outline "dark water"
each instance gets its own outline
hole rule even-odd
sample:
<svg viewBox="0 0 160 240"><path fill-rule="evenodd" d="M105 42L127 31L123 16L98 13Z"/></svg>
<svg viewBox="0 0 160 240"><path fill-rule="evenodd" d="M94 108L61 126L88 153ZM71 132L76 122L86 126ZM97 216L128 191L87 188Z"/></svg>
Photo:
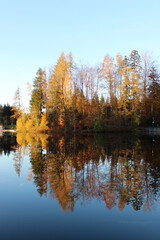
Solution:
<svg viewBox="0 0 160 240"><path fill-rule="evenodd" d="M25 136L6 136L0 137L0 239L94 239L159 239L160 223L160 138L156 137L138 137L120 134L122 135L103 135L66 139L62 137L32 136L27 135Z"/></svg>

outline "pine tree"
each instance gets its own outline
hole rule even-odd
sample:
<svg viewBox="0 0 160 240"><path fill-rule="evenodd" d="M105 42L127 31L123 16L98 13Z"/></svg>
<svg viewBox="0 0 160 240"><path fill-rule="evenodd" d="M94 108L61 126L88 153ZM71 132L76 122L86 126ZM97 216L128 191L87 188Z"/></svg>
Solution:
<svg viewBox="0 0 160 240"><path fill-rule="evenodd" d="M153 122L157 121L156 122L160 123L160 119L159 115L160 109L160 83L159 78L160 80L160 73L159 75L158 71L154 65L153 65L150 70L149 76L148 76L150 81L150 85L148 89L149 97L150 114L152 119L150 120Z"/></svg>
<svg viewBox="0 0 160 240"><path fill-rule="evenodd" d="M40 68L39 68L36 74L36 76L33 82L33 89L31 95L30 106L31 112L33 108L33 106L36 113L36 115L40 122L40 120L42 112L43 107L44 109L45 103L45 96L44 87L46 83L46 75L45 71L44 71Z"/></svg>

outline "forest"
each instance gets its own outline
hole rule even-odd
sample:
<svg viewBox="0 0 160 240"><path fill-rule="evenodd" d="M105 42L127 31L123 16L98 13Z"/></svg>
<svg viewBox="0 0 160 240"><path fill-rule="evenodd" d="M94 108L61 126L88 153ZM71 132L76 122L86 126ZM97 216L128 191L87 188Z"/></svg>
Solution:
<svg viewBox="0 0 160 240"><path fill-rule="evenodd" d="M4 106L0 105L0 125L2 125L6 127L8 126L9 127L11 125L15 125L16 123L16 118L12 117L14 116L14 112L12 106L11 107L8 103L7 106L5 103Z"/></svg>
<svg viewBox="0 0 160 240"><path fill-rule="evenodd" d="M17 131L48 132L56 131L61 132L81 132L90 131L94 132L117 131L131 131L139 127L159 126L160 122L160 78L158 66L155 60L146 52L140 55L137 50L132 50L129 56L123 56L118 53L115 59L108 54L104 57L103 62L93 66L85 64L75 64L71 53L67 54L61 53L57 63L47 70L39 68L33 81L32 86L28 84L30 100L29 112L25 113L21 105L20 89L18 88L15 94L13 107L14 115L17 120Z"/></svg>

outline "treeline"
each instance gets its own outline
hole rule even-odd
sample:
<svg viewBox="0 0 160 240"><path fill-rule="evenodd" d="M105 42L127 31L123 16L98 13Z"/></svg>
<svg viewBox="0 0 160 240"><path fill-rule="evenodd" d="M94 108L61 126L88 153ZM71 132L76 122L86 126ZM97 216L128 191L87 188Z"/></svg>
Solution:
<svg viewBox="0 0 160 240"><path fill-rule="evenodd" d="M12 111L12 106L11 106L8 104L3 106L1 104L0 107L0 125L6 126L9 125L15 125L16 123L16 119L12 116L14 115L14 111Z"/></svg>
<svg viewBox="0 0 160 240"><path fill-rule="evenodd" d="M104 58L103 62L96 66L82 65L75 65L71 54L65 55L63 52L55 65L49 69L49 73L39 67L31 89L30 110L30 114L25 114L19 111L20 107L19 103L14 104L14 110L17 110L18 114L17 128L28 131L32 129L36 131L50 130L75 131L73 132L88 130L92 131L123 130L130 130L139 126L160 125L160 90L159 71L157 66L147 53L141 55L134 49L129 56L123 56L118 53L115 59L108 54Z"/></svg>

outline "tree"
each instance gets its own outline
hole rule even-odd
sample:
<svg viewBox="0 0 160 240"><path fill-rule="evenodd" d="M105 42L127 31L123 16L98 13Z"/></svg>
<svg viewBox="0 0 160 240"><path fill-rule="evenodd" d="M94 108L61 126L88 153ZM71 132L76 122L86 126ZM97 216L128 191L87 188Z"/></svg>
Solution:
<svg viewBox="0 0 160 240"><path fill-rule="evenodd" d="M116 76L117 80L118 94L118 98L121 98L121 92L122 88L121 87L122 81L123 67L123 57L119 52L116 56Z"/></svg>
<svg viewBox="0 0 160 240"><path fill-rule="evenodd" d="M43 107L44 109L45 103L45 91L46 79L46 75L45 71L44 71L40 68L39 68L36 74L36 76L33 82L33 89L31 95L30 106L31 112L33 107L34 107L35 112L36 110L36 115L39 121L40 121L41 116L42 112Z"/></svg>
<svg viewBox="0 0 160 240"><path fill-rule="evenodd" d="M19 86L16 91L14 96L14 100L12 109L13 115L12 117L18 119L22 114L22 106L20 92Z"/></svg>
<svg viewBox="0 0 160 240"><path fill-rule="evenodd" d="M48 87L47 94L48 95L47 106L48 113L54 114L58 124L62 126L66 131L67 125L67 112L68 110L71 106L72 83L72 68L73 62L71 54L67 55L66 57L64 53L62 53L53 69L52 69L50 74Z"/></svg>
<svg viewBox="0 0 160 240"><path fill-rule="evenodd" d="M138 52L139 51L133 50L130 55L129 61L130 65L131 74L130 75L130 81L131 89L130 87L131 93L130 91L131 99L131 107L132 115L138 113L137 110L139 106L140 87L139 83L140 77L141 66L140 65L140 56Z"/></svg>
<svg viewBox="0 0 160 240"><path fill-rule="evenodd" d="M160 116L159 118L160 106L160 75L157 69L153 64L150 70L148 78L149 78L150 82L149 88L148 89L149 97L149 101L150 111L151 121L157 121L155 122L160 123Z"/></svg>
<svg viewBox="0 0 160 240"><path fill-rule="evenodd" d="M105 100L103 96L104 95L101 95L100 104L100 116L102 120L104 120L106 116L106 105Z"/></svg>
<svg viewBox="0 0 160 240"><path fill-rule="evenodd" d="M137 123L135 124L139 124L138 118L139 120L139 118L138 114L140 97L140 83L139 85L140 77L140 72L141 68L140 63L140 56L136 50L133 50L128 58L126 55L123 60L123 62L120 57L117 59L118 63L118 70L120 78L120 82L119 86L120 90L119 107L120 111L124 116L126 120L126 118L131 119L131 124L135 122Z"/></svg>
<svg viewBox="0 0 160 240"><path fill-rule="evenodd" d="M2 111L2 123L5 125L9 125L15 122L14 114L13 109L9 104L5 105L4 104Z"/></svg>
<svg viewBox="0 0 160 240"><path fill-rule="evenodd" d="M141 61L142 65L141 63L142 70L141 74L142 80L141 85L142 83L141 90L142 99L141 102L141 114L143 118L145 118L147 113L147 91L149 83L149 74L151 66L151 58L149 54L147 53L149 52L144 52L140 55L142 55Z"/></svg>
<svg viewBox="0 0 160 240"><path fill-rule="evenodd" d="M121 69L122 73L121 72L122 76L122 80L120 86L120 93L121 91L119 102L119 107L123 114L126 116L129 114L130 110L130 72L129 61L127 57L125 56L123 60L122 71Z"/></svg>
<svg viewBox="0 0 160 240"><path fill-rule="evenodd" d="M116 89L115 78L115 67L114 60L108 53L104 58L104 60L102 64L103 77L104 77L106 84L107 82L107 87L109 91L110 103L112 108L114 105L114 99L116 94L115 94L116 92L115 87Z"/></svg>

